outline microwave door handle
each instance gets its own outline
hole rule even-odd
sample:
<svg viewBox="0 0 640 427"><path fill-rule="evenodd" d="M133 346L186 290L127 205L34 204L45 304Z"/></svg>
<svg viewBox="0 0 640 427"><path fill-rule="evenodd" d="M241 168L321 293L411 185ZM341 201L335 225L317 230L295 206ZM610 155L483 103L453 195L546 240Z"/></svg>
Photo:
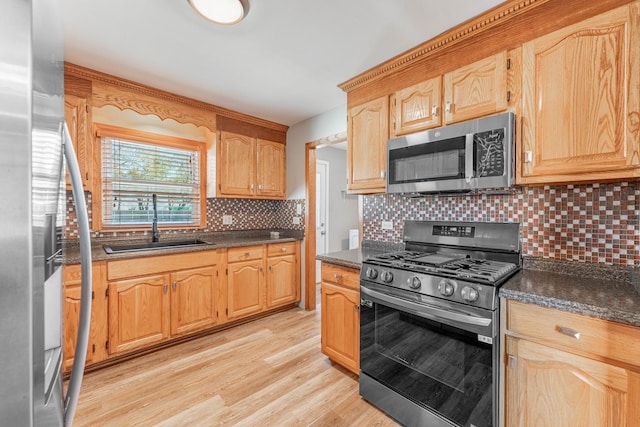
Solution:
<svg viewBox="0 0 640 427"><path fill-rule="evenodd" d="M474 176L473 152L474 146L474 133L469 133L465 135L465 181L469 184Z"/></svg>

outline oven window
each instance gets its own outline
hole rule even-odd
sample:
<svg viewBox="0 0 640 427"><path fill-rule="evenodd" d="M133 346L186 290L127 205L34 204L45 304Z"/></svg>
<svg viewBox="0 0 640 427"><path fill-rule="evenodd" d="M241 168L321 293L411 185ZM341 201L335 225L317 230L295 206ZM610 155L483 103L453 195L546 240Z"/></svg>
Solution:
<svg viewBox="0 0 640 427"><path fill-rule="evenodd" d="M433 412L461 426L491 426L493 421L493 408L494 391L492 365L492 346L478 341L477 335L455 328L374 303L371 308L362 307L361 318L361 370L376 380Z"/></svg>
<svg viewBox="0 0 640 427"><path fill-rule="evenodd" d="M465 147L465 136L446 140L420 144L402 148L394 149L389 151L389 162L390 184L418 182L428 180L440 180L464 177Z"/></svg>

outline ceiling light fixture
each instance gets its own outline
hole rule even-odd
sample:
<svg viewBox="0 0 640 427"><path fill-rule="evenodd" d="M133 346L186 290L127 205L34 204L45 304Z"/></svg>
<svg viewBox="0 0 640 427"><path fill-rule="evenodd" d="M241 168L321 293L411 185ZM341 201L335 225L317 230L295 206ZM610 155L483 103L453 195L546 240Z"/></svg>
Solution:
<svg viewBox="0 0 640 427"><path fill-rule="evenodd" d="M218 24L231 25L238 23L247 15L249 7L248 0L188 0L191 6L202 16L206 19Z"/></svg>

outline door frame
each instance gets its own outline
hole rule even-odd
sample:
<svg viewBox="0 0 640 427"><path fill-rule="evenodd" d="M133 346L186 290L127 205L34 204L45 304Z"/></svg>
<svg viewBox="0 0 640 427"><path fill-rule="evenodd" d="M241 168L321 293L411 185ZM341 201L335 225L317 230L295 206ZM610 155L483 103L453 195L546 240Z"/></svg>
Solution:
<svg viewBox="0 0 640 427"><path fill-rule="evenodd" d="M325 229L325 237L324 252L327 253L329 245L328 237L330 229L330 225L329 216L330 209L328 197L329 181L329 167L330 163L328 161L320 160L316 159L316 166L319 164L324 164L326 173L325 176L325 195L325 213L324 211L325 221L324 227ZM318 202L316 198L316 208ZM317 166L316 168L316 175L317 173ZM316 239L318 237L316 234Z"/></svg>
<svg viewBox="0 0 640 427"><path fill-rule="evenodd" d="M305 228L306 232L305 241L305 276L304 280L305 292L305 297L304 306L306 310L316 310L316 268L315 264L316 252L316 182L316 148L320 146L330 146L343 142L347 140L347 133L345 131L330 136L306 143L305 148L305 188L307 204L307 213L305 221Z"/></svg>

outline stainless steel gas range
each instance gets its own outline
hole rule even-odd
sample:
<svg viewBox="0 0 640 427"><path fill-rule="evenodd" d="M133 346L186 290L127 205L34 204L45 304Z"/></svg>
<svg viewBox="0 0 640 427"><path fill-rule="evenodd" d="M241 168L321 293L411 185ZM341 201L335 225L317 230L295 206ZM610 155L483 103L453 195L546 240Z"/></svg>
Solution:
<svg viewBox="0 0 640 427"><path fill-rule="evenodd" d="M360 394L402 424L409 426L498 426L499 320L498 288L521 268L520 225L516 223L405 221L403 239L406 250L388 253L365 260L361 268Z"/></svg>

